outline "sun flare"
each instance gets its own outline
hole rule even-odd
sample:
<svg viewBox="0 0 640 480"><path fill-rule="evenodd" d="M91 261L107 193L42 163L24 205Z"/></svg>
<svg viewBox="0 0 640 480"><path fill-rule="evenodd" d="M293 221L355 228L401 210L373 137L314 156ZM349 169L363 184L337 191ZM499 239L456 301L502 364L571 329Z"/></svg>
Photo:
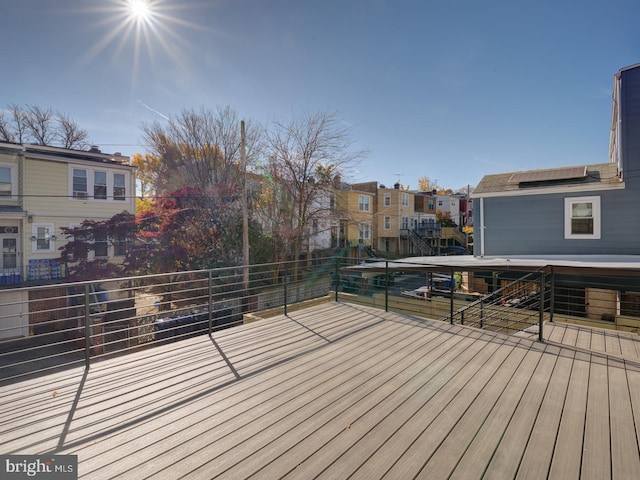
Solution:
<svg viewBox="0 0 640 480"><path fill-rule="evenodd" d="M151 14L151 10L149 5L146 0L130 0L129 6L130 14L135 20L140 21L144 21L148 19Z"/></svg>
<svg viewBox="0 0 640 480"><path fill-rule="evenodd" d="M189 30L207 30L207 28L186 18L193 8L194 1L187 0L100 0L98 5L87 7L87 11L96 17L91 27L92 32L101 32L93 45L89 46L81 61L88 63L105 54L111 56L110 61L123 67L130 73L133 84L137 84L139 72L143 65L155 67L169 61L176 65L182 65L187 55L187 34ZM130 61L130 67L123 64Z"/></svg>

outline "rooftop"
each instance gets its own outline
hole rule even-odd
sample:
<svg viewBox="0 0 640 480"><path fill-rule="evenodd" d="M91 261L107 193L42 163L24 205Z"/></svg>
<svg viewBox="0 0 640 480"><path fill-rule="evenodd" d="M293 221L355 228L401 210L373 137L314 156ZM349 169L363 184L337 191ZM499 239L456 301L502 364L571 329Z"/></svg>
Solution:
<svg viewBox="0 0 640 480"><path fill-rule="evenodd" d="M636 334L546 323L544 343L522 333L512 336L350 304L330 302L268 319L93 363L89 370L72 369L0 387L0 451L4 454L78 454L80 478L346 478L559 478L640 478L640 344Z"/></svg>
<svg viewBox="0 0 640 480"><path fill-rule="evenodd" d="M483 177L472 193L472 197L488 196L503 193L536 194L538 190L560 187L565 191L569 188L592 188L599 186L603 188L619 186L622 182L618 174L616 163L603 163L579 167L587 170L586 176L578 177L565 173L572 168L566 167L554 169L536 170L487 175ZM514 178L528 179L528 181L514 181Z"/></svg>

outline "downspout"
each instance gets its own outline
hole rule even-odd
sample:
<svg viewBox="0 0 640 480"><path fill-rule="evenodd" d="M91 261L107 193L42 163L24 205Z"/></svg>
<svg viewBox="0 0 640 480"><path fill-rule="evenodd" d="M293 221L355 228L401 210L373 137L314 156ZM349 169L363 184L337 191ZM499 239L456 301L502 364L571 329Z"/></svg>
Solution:
<svg viewBox="0 0 640 480"><path fill-rule="evenodd" d="M480 255L481 259L485 254L485 234L484 211L484 197L481 197L480 200Z"/></svg>
<svg viewBox="0 0 640 480"><path fill-rule="evenodd" d="M616 87L618 95L617 103L616 107L617 115L616 136L617 152L617 159L616 159L618 166L619 174L622 175L622 179L624 180L624 160L625 162L624 156L623 145L621 144L622 138L622 120L620 99L621 91L621 78L619 77Z"/></svg>

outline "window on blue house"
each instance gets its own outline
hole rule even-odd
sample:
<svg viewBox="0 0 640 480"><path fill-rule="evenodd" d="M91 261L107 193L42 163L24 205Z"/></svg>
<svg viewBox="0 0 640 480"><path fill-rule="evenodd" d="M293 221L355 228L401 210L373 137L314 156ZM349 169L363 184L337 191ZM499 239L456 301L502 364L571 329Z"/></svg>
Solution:
<svg viewBox="0 0 640 480"><path fill-rule="evenodd" d="M601 224L600 197L593 196L591 197L573 197L565 198L565 239L601 239Z"/></svg>

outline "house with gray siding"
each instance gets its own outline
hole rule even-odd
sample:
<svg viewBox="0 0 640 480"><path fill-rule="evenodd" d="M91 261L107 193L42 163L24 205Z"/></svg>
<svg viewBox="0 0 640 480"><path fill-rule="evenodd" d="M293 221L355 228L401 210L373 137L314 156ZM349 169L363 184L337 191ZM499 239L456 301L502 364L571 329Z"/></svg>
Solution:
<svg viewBox="0 0 640 480"><path fill-rule="evenodd" d="M609 155L609 162L592 165L584 165L490 175L484 177L473 192L475 215L475 236L474 253L475 257L521 255L640 255L640 216L637 212L640 205L640 64L622 68L614 77L613 107Z"/></svg>

